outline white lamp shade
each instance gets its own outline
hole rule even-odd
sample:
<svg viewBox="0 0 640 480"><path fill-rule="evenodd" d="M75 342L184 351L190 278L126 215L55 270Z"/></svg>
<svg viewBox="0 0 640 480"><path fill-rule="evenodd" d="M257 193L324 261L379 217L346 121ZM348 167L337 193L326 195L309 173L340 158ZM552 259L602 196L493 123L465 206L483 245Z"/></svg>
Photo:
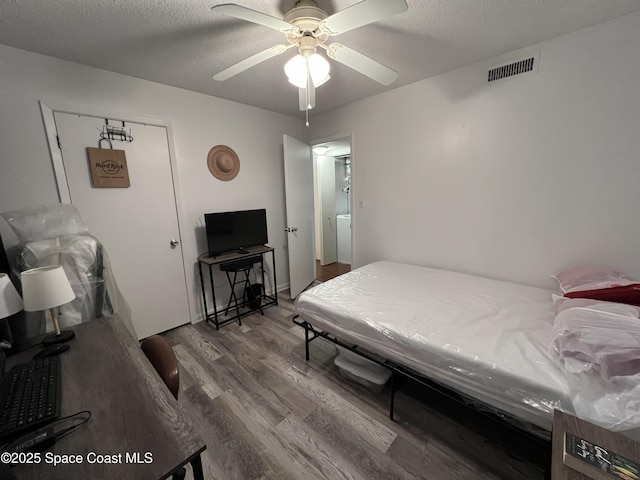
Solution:
<svg viewBox="0 0 640 480"><path fill-rule="evenodd" d="M315 52L307 60L300 53L286 63L284 69L290 83L300 88L306 88L309 74L314 86L318 87L324 83L329 79L330 64L325 58Z"/></svg>
<svg viewBox="0 0 640 480"><path fill-rule="evenodd" d="M23 294L24 308L27 311L40 311L56 307L67 303L73 300L75 296L64 270L61 266L47 266L32 269L22 272L21 277Z"/></svg>
<svg viewBox="0 0 640 480"><path fill-rule="evenodd" d="M284 69L290 83L300 88L305 88L307 84L307 67L305 58L302 55L298 54L286 63Z"/></svg>
<svg viewBox="0 0 640 480"><path fill-rule="evenodd" d="M331 77L328 75L325 76L325 77L316 82L317 81L314 81L314 85L316 88L322 85L328 81Z"/></svg>
<svg viewBox="0 0 640 480"><path fill-rule="evenodd" d="M15 314L23 309L23 302L17 291L13 285L8 275L0 272L0 318L4 318Z"/></svg>
<svg viewBox="0 0 640 480"><path fill-rule="evenodd" d="M309 72L313 83L316 88L323 84L328 80L328 76L330 69L330 64L325 58L315 52L314 54L310 56L307 63L308 63Z"/></svg>

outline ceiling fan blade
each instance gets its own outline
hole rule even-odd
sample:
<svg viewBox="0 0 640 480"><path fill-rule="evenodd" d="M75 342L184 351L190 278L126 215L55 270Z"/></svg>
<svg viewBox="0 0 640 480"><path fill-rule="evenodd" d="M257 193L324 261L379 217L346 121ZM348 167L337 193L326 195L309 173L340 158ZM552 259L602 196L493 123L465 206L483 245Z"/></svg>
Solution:
<svg viewBox="0 0 640 480"><path fill-rule="evenodd" d="M296 29L293 25L278 18L235 4L220 4L212 6L212 10L231 16L268 27L284 33Z"/></svg>
<svg viewBox="0 0 640 480"><path fill-rule="evenodd" d="M330 16L321 22L319 26L322 32L331 35L336 35L392 16L405 11L408 9L406 0L364 0L359 3L338 12Z"/></svg>
<svg viewBox="0 0 640 480"><path fill-rule="evenodd" d="M295 45L276 45L276 46L269 48L250 57L212 76L212 78L218 81L224 81L260 63L285 52L289 48L293 47Z"/></svg>
<svg viewBox="0 0 640 480"><path fill-rule="evenodd" d="M393 83L396 79L398 75L395 71L368 57L350 48L338 43L333 43L327 46L327 53L329 57L367 76L381 84L387 86Z"/></svg>
<svg viewBox="0 0 640 480"><path fill-rule="evenodd" d="M299 88L299 107L300 111L312 110L315 106L315 88L312 82L309 82L309 89L303 88ZM306 94L308 90L308 95Z"/></svg>

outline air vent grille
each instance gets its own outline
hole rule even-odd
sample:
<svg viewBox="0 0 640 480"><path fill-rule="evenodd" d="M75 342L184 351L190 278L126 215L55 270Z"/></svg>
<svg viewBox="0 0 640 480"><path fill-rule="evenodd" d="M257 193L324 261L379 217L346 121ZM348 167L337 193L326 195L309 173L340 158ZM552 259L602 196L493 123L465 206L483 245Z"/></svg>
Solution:
<svg viewBox="0 0 640 480"><path fill-rule="evenodd" d="M488 82L490 82L532 71L534 69L535 57L531 57L523 60L498 67L489 70L488 75Z"/></svg>

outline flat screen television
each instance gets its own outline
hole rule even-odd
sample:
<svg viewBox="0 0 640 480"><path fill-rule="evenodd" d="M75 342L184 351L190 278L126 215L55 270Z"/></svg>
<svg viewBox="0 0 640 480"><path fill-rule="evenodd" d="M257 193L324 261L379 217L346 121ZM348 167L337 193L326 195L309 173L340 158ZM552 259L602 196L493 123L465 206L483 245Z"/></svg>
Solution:
<svg viewBox="0 0 640 480"><path fill-rule="evenodd" d="M268 244L266 214L266 209L253 210L213 213L205 213L205 226L207 237L208 252L210 256L217 256L223 253L236 251L240 253L245 253L247 248Z"/></svg>

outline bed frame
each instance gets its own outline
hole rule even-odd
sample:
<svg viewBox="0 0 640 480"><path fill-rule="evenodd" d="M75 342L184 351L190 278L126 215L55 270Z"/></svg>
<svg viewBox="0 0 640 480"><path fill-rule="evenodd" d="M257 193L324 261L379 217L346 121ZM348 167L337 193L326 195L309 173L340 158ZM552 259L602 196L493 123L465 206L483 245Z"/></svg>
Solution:
<svg viewBox="0 0 640 480"><path fill-rule="evenodd" d="M477 413L487 416L509 429L525 435L531 440L546 448L550 448L551 443L551 432L529 423L518 419L512 415L485 404L468 396L459 393L435 381L417 373L411 369L398 364L388 359L382 360L373 356L367 352L359 349L357 345L347 344L337 338L328 332L319 330L305 320L301 319L299 315L294 315L293 323L305 329L305 358L308 362L310 358L309 343L318 338L323 338L366 359L391 370L391 392L389 410L389 418L394 421L394 413L395 395L402 383L406 380L415 382L448 398L467 408L473 409ZM487 411L472 407L472 403L478 405L486 405Z"/></svg>

